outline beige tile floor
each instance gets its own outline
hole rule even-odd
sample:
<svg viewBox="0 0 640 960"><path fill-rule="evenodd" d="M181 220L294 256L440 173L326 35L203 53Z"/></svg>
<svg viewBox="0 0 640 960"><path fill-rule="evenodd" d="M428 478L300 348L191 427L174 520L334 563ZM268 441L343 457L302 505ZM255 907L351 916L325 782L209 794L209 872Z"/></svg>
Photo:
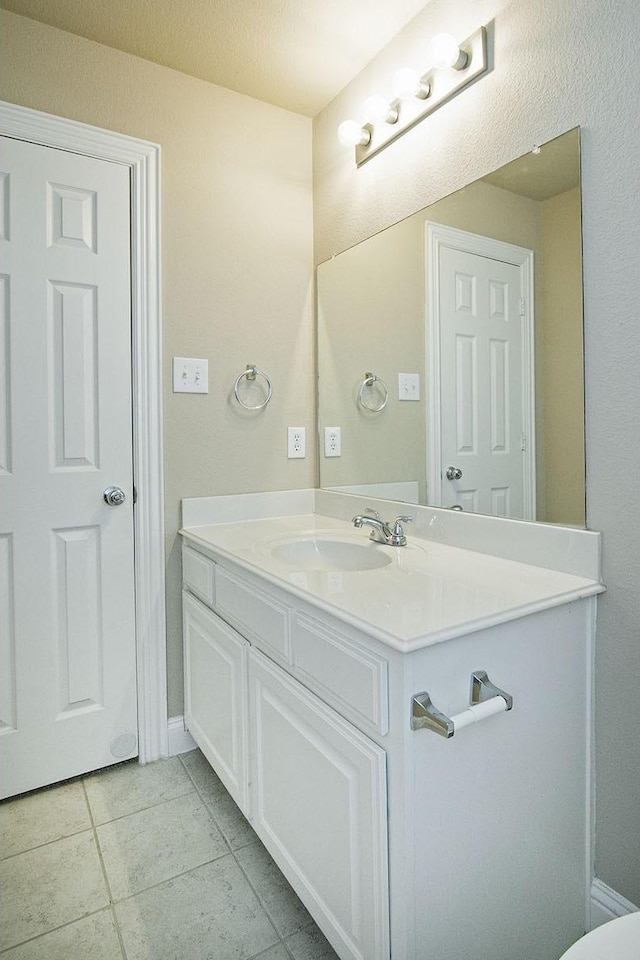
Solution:
<svg viewBox="0 0 640 960"><path fill-rule="evenodd" d="M196 751L142 767L132 761L73 781L0 803L0 956L5 960L272 960L337 960L337 957L200 752Z"/></svg>

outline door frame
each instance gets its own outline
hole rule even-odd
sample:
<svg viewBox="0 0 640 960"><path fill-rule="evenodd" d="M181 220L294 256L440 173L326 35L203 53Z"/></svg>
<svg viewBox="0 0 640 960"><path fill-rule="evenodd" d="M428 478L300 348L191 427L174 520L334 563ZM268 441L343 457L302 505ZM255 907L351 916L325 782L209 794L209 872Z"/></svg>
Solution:
<svg viewBox="0 0 640 960"><path fill-rule="evenodd" d="M428 357L427 366L429 377L429 408L426 419L427 441L427 501L434 505L442 506L442 436L440 415L441 375L440 351L441 341L439 266L440 252L443 247L491 258L519 267L523 303L521 316L522 322L521 356L522 374L522 428L526 438L523 462L523 519L536 520L535 393L534 270L534 254L532 250L437 223L425 221L426 241L425 245L427 286L426 311L426 341Z"/></svg>
<svg viewBox="0 0 640 960"><path fill-rule="evenodd" d="M133 454L134 476L137 498L134 511L134 560L139 763L144 763L168 756L164 542L164 514L162 436L161 298L160 247L160 147L156 144L0 100L0 134L18 139L128 166L130 170L131 196L131 283Z"/></svg>

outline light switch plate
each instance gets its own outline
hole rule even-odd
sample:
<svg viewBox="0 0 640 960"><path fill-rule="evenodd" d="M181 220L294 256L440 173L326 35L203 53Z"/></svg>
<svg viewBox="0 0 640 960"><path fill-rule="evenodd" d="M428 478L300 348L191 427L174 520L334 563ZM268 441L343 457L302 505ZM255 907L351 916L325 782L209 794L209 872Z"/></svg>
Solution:
<svg viewBox="0 0 640 960"><path fill-rule="evenodd" d="M208 393L208 359L173 357L173 392L180 393Z"/></svg>
<svg viewBox="0 0 640 960"><path fill-rule="evenodd" d="M419 374L398 373L398 398L402 401L420 401L420 378Z"/></svg>

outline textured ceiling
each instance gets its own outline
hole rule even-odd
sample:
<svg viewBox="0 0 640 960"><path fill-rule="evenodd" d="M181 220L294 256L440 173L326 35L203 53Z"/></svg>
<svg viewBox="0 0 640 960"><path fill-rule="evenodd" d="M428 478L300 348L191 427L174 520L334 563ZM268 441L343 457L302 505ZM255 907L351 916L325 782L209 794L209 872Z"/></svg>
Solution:
<svg viewBox="0 0 640 960"><path fill-rule="evenodd" d="M427 0L108 0L0 0L0 5L16 13L282 107L309 116L315 116L425 4Z"/></svg>

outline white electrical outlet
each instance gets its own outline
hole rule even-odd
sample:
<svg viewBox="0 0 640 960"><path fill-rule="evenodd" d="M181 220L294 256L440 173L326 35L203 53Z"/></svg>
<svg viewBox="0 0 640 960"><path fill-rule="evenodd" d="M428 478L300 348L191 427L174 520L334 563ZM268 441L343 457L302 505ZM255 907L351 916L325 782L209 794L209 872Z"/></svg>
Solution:
<svg viewBox="0 0 640 960"><path fill-rule="evenodd" d="M400 401L420 401L420 379L419 374L414 374L398 373L398 397Z"/></svg>
<svg viewBox="0 0 640 960"><path fill-rule="evenodd" d="M326 458L333 457L337 457L341 456L341 427L324 427L324 454Z"/></svg>
<svg viewBox="0 0 640 960"><path fill-rule="evenodd" d="M208 359L173 357L173 392L194 393L208 393Z"/></svg>
<svg viewBox="0 0 640 960"><path fill-rule="evenodd" d="M287 434L287 455L289 459L294 458L303 458L306 456L305 445L305 427L288 427Z"/></svg>

